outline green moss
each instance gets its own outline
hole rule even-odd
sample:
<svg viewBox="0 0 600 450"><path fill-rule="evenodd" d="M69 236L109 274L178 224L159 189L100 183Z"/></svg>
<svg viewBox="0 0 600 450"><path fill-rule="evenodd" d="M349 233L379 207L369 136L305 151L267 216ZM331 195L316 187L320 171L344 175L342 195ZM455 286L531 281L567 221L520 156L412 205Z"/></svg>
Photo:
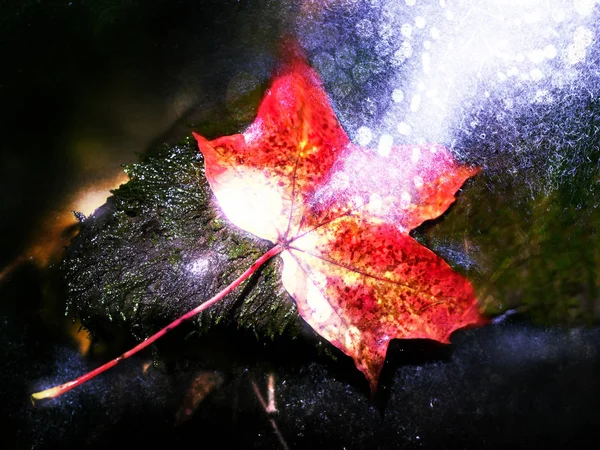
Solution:
<svg viewBox="0 0 600 450"><path fill-rule="evenodd" d="M260 241L228 224L218 210L204 175L203 162L194 141L187 139L184 143L171 147L163 147L143 158L141 162L124 166L130 180L113 192L106 204L82 223L80 232L69 247L63 266L68 285L68 308L91 329L101 327L106 320L125 323L137 338L144 338L158 328L211 297L233 281L268 249L267 243ZM236 326L252 330L256 336L273 338L284 333L296 333L299 319L293 302L281 286L278 261L272 261L226 299L203 313L195 322L198 331L204 332L216 324Z"/></svg>

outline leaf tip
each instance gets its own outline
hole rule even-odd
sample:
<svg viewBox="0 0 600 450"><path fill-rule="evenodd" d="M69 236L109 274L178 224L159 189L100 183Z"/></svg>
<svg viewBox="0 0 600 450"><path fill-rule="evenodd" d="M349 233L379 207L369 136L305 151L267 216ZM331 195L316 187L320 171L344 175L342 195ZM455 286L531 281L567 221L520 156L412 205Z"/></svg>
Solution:
<svg viewBox="0 0 600 450"><path fill-rule="evenodd" d="M193 132L192 133L193 136L196 140L200 151L206 158L206 151L211 149L212 147L208 139L197 133Z"/></svg>

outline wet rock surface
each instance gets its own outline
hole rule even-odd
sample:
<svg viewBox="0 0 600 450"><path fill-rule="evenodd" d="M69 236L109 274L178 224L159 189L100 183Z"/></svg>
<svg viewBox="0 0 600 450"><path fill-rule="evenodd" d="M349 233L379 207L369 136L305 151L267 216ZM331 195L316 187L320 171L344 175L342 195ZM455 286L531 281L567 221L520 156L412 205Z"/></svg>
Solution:
<svg viewBox="0 0 600 450"><path fill-rule="evenodd" d="M105 448L112 445L150 447L179 445L228 446L262 449L284 449L269 420L273 419L289 448L324 447L363 449L374 448L540 448L559 448L591 440L599 424L596 412L600 404L600 393L596 376L599 370L599 330L538 328L513 316L484 328L454 333L451 347L423 341L392 342L379 390L372 404L369 400L368 387L350 361L339 354L337 361L315 349L314 343L282 336L274 341L258 342L249 331L211 329L200 339L190 339L196 349L195 354L181 352L182 336L176 333L166 337L160 348L161 361L153 366L151 354L137 355L106 374L52 402L32 406L27 398L31 391L78 375L102 362L102 357L81 359L75 350L39 331L44 325L19 300L25 292L33 299L42 295L30 286L41 275L30 269L14 276L11 289L2 289L4 303L1 328L3 368L0 377L4 392L0 430L5 448ZM196 379L205 381L203 395L186 421L181 421L181 410ZM267 414L255 394L253 384L266 399L268 374L273 374L277 413Z"/></svg>
<svg viewBox="0 0 600 450"><path fill-rule="evenodd" d="M80 230L67 250L63 264L68 312L95 333L106 326L129 329L136 340L142 340L187 311L209 299L232 282L269 248L269 243L259 240L229 224L218 208L204 175L203 160L194 143L189 140L181 145L163 148L124 168L131 180L114 191L104 206L80 223ZM282 286L280 279L280 262L278 258L271 261L232 294L193 320L199 333L215 325L232 326L249 329L259 338L274 338L284 333L296 334L301 327L294 303Z"/></svg>

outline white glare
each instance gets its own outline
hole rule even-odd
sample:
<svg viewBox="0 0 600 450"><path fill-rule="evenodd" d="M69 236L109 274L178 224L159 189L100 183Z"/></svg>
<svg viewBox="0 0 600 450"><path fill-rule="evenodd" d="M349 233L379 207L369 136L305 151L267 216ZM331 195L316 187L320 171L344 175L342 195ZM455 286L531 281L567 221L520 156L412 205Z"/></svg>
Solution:
<svg viewBox="0 0 600 450"><path fill-rule="evenodd" d="M596 1L594 0L575 0L574 3L574 7L577 13L585 17L591 14L593 10L596 3Z"/></svg>
<svg viewBox="0 0 600 450"><path fill-rule="evenodd" d="M394 89L392 93L392 99L395 103L399 103L403 101L404 97L403 91L399 89Z"/></svg>
<svg viewBox="0 0 600 450"><path fill-rule="evenodd" d="M411 127L405 122L400 122L397 127L399 133L402 135L406 136L411 134Z"/></svg>
<svg viewBox="0 0 600 450"><path fill-rule="evenodd" d="M413 147L411 154L411 161L414 165L415 164L419 161L421 155L421 151L419 147Z"/></svg>
<svg viewBox="0 0 600 450"><path fill-rule="evenodd" d="M372 133L371 129L365 126L362 126L357 130L357 134L356 139L358 144L362 146L367 146L372 140Z"/></svg>
<svg viewBox="0 0 600 450"><path fill-rule="evenodd" d="M587 47L592 43L593 39L593 33L586 26L581 26L576 29L572 42L569 46L567 50L567 60L569 64L573 65L582 61L585 59Z"/></svg>
<svg viewBox="0 0 600 450"><path fill-rule="evenodd" d="M385 134L380 137L377 152L383 156L389 156L391 149L393 145L393 138L390 134Z"/></svg>
<svg viewBox="0 0 600 450"><path fill-rule="evenodd" d="M421 102L421 98L420 95L416 94L412 97L412 99L410 105L410 109L412 112L416 112L419 108Z"/></svg>
<svg viewBox="0 0 600 450"><path fill-rule="evenodd" d="M409 24L403 24L400 29L401 34L406 37L409 38L411 37L412 33L412 26Z"/></svg>
<svg viewBox="0 0 600 450"><path fill-rule="evenodd" d="M336 97L355 104L351 107L357 114L348 120L355 142L386 152L385 140L381 143L381 136L388 136L397 144L436 142L454 143L462 119L468 111L473 111L488 101L496 101L505 109L524 108L558 100L555 89L563 89L575 82L582 84L598 34L599 0L440 0L436 1L396 0L349 0L361 10L334 9L337 15L323 18L323 25L332 24L339 27L338 38L329 40L328 27L319 28L313 33L320 38L321 48L315 51L315 66L333 87L343 79L357 85L356 94ZM358 45L346 37L346 25L351 32L354 40L359 39ZM333 56L326 58L318 56L326 53Z"/></svg>
<svg viewBox="0 0 600 450"><path fill-rule="evenodd" d="M421 3L416 3L413 25L409 25L404 17L397 20L397 42L395 52L391 54L390 63L398 71L394 82L400 87L391 94L394 104L409 100L394 110L397 115L396 130L381 129L380 133L395 132L400 136L411 136L408 142L418 139L442 142L451 139L450 120L454 113L483 96L483 92L509 92L521 85L519 102L539 103L540 98L536 93L540 87L564 82L564 71L584 61L588 56L588 49L596 38L591 26L584 23L584 18L590 19L598 2L594 0L488 0L484 2L464 1L453 2L439 1L440 8L433 15L431 7L421 10ZM423 84L427 89L421 94L418 87Z"/></svg>
<svg viewBox="0 0 600 450"><path fill-rule="evenodd" d="M273 187L272 181L261 171L242 166L236 171L225 171L216 179L215 183L218 187L215 193L221 209L232 223L261 238L276 242L281 230L286 230L287 222L283 215L284 203L279 189Z"/></svg>
<svg viewBox="0 0 600 450"><path fill-rule="evenodd" d="M548 59L553 59L555 58L557 54L557 50L555 46L551 44L548 45L543 48L544 53L544 57Z"/></svg>

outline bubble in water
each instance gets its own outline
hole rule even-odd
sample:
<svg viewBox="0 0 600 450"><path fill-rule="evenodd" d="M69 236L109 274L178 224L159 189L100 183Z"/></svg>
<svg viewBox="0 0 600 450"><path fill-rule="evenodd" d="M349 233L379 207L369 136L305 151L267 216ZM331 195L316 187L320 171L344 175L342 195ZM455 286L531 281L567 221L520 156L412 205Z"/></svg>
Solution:
<svg viewBox="0 0 600 450"><path fill-rule="evenodd" d="M545 55L544 50L540 49L535 49L528 54L528 58L535 64L539 64L540 63L545 59Z"/></svg>
<svg viewBox="0 0 600 450"><path fill-rule="evenodd" d="M401 65L405 61L412 56L413 52L412 46L409 42L405 41L400 45L400 47L394 54L392 58L392 64L397 65Z"/></svg>
<svg viewBox="0 0 600 450"><path fill-rule="evenodd" d="M555 58L557 54L557 50L555 46L551 44L545 46L543 50L544 54L544 58L551 59Z"/></svg>
<svg viewBox="0 0 600 450"><path fill-rule="evenodd" d="M584 17L585 17L592 13L596 2L595 0L574 0L574 7L576 12L580 15Z"/></svg>
<svg viewBox="0 0 600 450"><path fill-rule="evenodd" d="M402 90L398 89L394 89L392 93L392 99L395 103L399 103L403 101L404 97L404 94Z"/></svg>
<svg viewBox="0 0 600 450"><path fill-rule="evenodd" d="M405 122L400 122L397 127L398 132L402 135L406 135L404 136L410 135L412 130L411 129L410 125Z"/></svg>
<svg viewBox="0 0 600 450"><path fill-rule="evenodd" d="M421 16L417 16L415 19L415 26L420 29L422 29L425 27L426 23L426 22L425 18Z"/></svg>
<svg viewBox="0 0 600 450"><path fill-rule="evenodd" d="M402 35L408 38L410 38L412 34L412 26L409 24L406 23L401 26L400 31Z"/></svg>
<svg viewBox="0 0 600 450"><path fill-rule="evenodd" d="M418 111L421 101L421 96L417 94L414 94L411 100L410 106L410 110L413 112L414 112Z"/></svg>
<svg viewBox="0 0 600 450"><path fill-rule="evenodd" d="M552 17L555 22L560 23L564 21L566 16L566 15L563 9L559 8L555 8L552 12Z"/></svg>
<svg viewBox="0 0 600 450"><path fill-rule="evenodd" d="M422 55L422 61L423 71L425 75L429 74L430 73L431 63L431 58L429 53L425 51Z"/></svg>
<svg viewBox="0 0 600 450"><path fill-rule="evenodd" d="M542 71L536 68L537 69L532 69L529 74L529 75L533 81L537 81L541 80L544 76Z"/></svg>
<svg viewBox="0 0 600 450"><path fill-rule="evenodd" d="M393 143L393 138L391 135L387 134L382 134L379 140L378 148L377 149L379 154L383 156L389 156Z"/></svg>
<svg viewBox="0 0 600 450"><path fill-rule="evenodd" d="M370 38L373 34L373 30L374 32L373 26L370 20L365 18L356 24L356 34L360 37L365 39Z"/></svg>
<svg viewBox="0 0 600 450"><path fill-rule="evenodd" d="M593 35L592 31L588 28L584 26L579 26L575 31L573 41L567 48L567 60L569 64L573 65L584 60L586 56L586 50L588 46L592 43L593 39Z"/></svg>
<svg viewBox="0 0 600 450"><path fill-rule="evenodd" d="M421 156L421 151L419 147L413 147L411 154L411 162L414 164L416 164L419 160Z"/></svg>
<svg viewBox="0 0 600 450"><path fill-rule="evenodd" d="M361 146L367 146L372 140L372 132L370 128L365 126L361 126L357 131L356 140L357 138L357 143Z"/></svg>

